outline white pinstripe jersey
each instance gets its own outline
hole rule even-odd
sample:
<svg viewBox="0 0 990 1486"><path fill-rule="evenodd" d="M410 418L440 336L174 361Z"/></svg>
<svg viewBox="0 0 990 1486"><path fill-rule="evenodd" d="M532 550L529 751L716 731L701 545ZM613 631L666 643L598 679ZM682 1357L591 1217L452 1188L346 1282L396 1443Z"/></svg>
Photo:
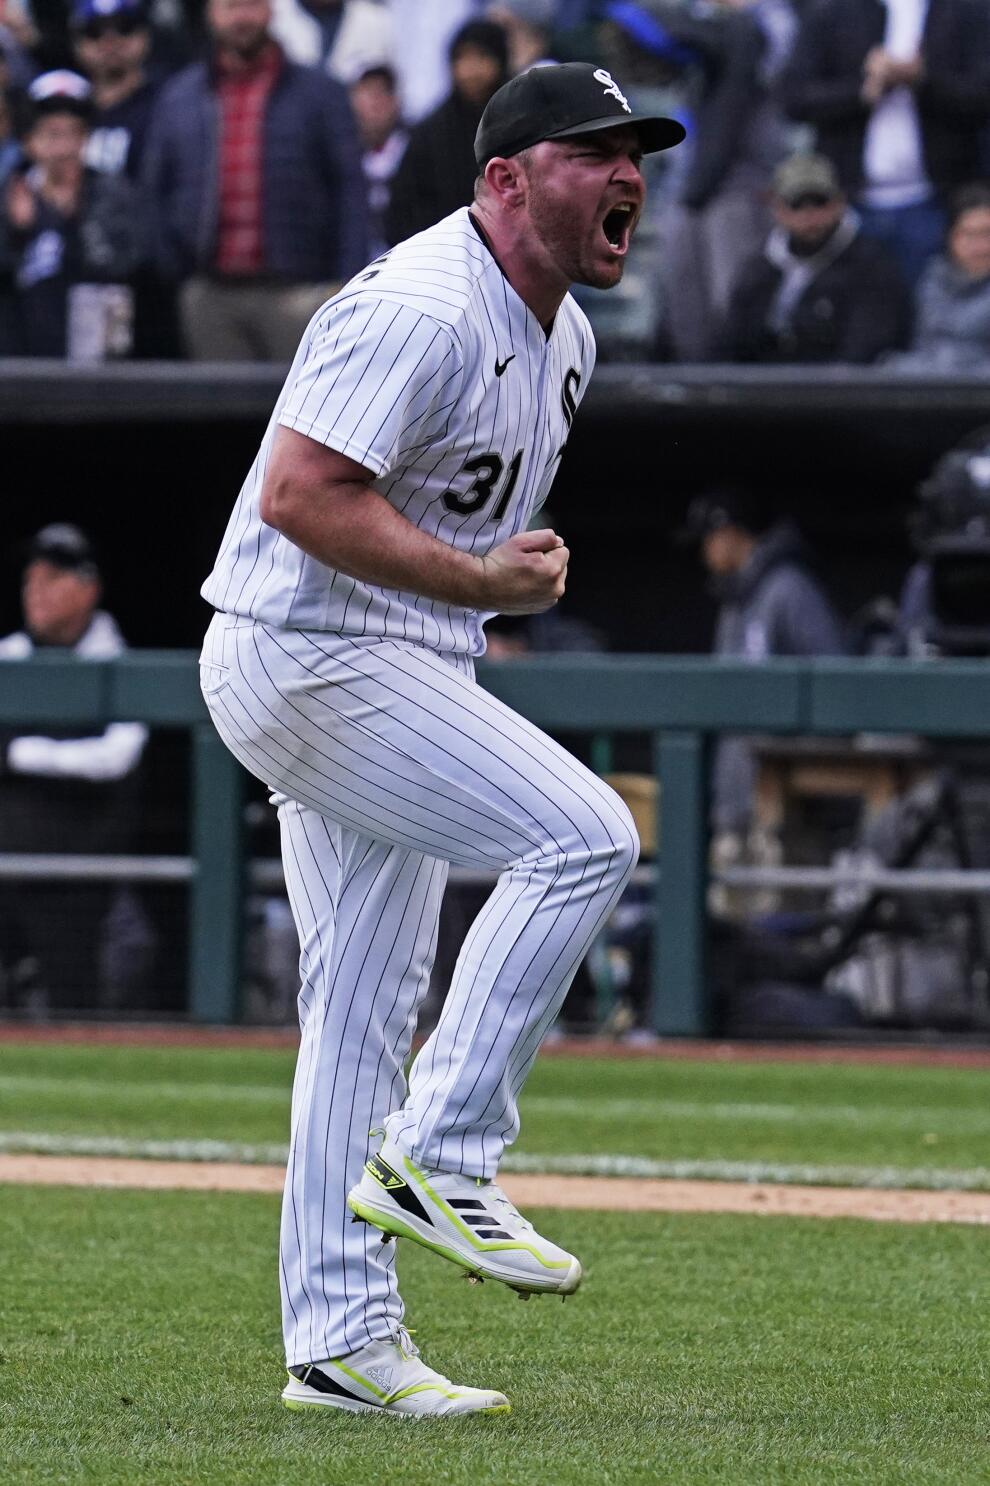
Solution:
<svg viewBox="0 0 990 1486"><path fill-rule="evenodd" d="M373 487L413 524L459 549L481 555L526 527L532 514L546 500L575 411L594 365L594 339L586 318L569 294L563 299L548 338L532 312L508 283L464 207L396 248L350 282L316 314L303 338L254 464L240 492L203 597L217 609L254 618L276 627L408 639L436 650L481 654L485 614L354 580L317 561L260 519L258 502L274 434L279 424L320 441L374 471Z"/></svg>

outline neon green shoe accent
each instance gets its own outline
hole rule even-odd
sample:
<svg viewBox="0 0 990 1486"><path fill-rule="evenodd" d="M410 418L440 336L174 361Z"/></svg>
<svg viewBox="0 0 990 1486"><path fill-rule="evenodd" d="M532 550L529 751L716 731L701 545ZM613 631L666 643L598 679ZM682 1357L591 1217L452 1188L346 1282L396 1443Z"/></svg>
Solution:
<svg viewBox="0 0 990 1486"><path fill-rule="evenodd" d="M432 1188L422 1173L407 1156L403 1156L404 1165L415 1181L429 1196L433 1203L441 1209L449 1220L475 1250L482 1254L501 1251L527 1251L547 1269L565 1269L570 1267L571 1260L553 1261L544 1258L536 1247L524 1241L485 1241L478 1239L476 1235ZM481 1186L482 1179L476 1179Z"/></svg>
<svg viewBox="0 0 990 1486"><path fill-rule="evenodd" d="M441 1389L430 1383L422 1383L417 1385L411 1385L407 1388L388 1395L387 1402L391 1404L400 1400L418 1393L429 1391L436 1392L442 1396L452 1400L456 1400L466 1395L462 1393Z"/></svg>
<svg viewBox="0 0 990 1486"><path fill-rule="evenodd" d="M384 1403L389 1400L389 1394L359 1373L346 1366L342 1361L333 1360L332 1365L342 1371L350 1378L373 1394Z"/></svg>
<svg viewBox="0 0 990 1486"><path fill-rule="evenodd" d="M475 1266L460 1252L426 1239L391 1214L384 1216L375 1209L363 1203L358 1199L348 1198L348 1205L355 1214L370 1224L380 1228L384 1227L395 1236L404 1236L475 1274Z"/></svg>

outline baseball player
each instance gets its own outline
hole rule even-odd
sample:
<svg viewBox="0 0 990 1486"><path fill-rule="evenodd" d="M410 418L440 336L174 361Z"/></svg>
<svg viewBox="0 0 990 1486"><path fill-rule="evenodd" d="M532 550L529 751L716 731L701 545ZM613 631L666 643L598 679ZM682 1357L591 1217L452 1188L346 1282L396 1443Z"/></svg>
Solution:
<svg viewBox="0 0 990 1486"><path fill-rule="evenodd" d="M679 123L635 113L608 72L585 63L543 67L514 78L491 99L478 129L476 201L380 257L318 311L304 337L202 593L215 609L201 658L203 691L218 732L238 759L269 786L280 822L286 882L301 945L300 1051L295 1080L279 1257L290 1406L423 1415L507 1411L502 1393L456 1385L424 1364L404 1327L391 1239L402 1234L456 1263L471 1277L498 1280L522 1293L573 1293L582 1278L578 1260L536 1232L494 1182L502 1152L518 1133L517 1096L579 963L621 894L639 850L633 823L619 797L549 738L475 685L472 659L483 652L486 617L545 611L563 594L569 551L554 531L527 529L551 484L594 361L590 325L567 292L574 281L603 288L617 284L645 196L639 158L683 139ZM414 1062L407 1089L403 1069L434 956L440 902L449 862L499 873L496 887L466 937L438 1025Z"/></svg>

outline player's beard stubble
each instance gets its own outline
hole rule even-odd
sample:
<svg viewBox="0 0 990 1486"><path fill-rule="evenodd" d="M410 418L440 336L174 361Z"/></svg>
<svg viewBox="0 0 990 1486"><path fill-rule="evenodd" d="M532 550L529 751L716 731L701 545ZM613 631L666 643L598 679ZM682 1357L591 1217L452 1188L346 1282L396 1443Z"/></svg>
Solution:
<svg viewBox="0 0 990 1486"><path fill-rule="evenodd" d="M558 197L530 174L530 188L527 200L527 207L531 223L544 248L568 282L601 289L613 288L621 280L625 260L607 253L607 244L598 213L589 226L587 219L587 208L575 201Z"/></svg>

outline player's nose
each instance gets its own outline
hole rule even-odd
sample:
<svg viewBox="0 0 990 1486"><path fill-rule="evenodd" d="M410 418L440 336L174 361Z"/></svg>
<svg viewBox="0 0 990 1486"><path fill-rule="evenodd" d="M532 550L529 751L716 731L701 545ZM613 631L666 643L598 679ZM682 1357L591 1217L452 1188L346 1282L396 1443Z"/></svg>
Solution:
<svg viewBox="0 0 990 1486"><path fill-rule="evenodd" d="M645 195L645 182L642 172L640 159L630 154L625 154L619 157L613 179L628 189L635 198L641 201Z"/></svg>

